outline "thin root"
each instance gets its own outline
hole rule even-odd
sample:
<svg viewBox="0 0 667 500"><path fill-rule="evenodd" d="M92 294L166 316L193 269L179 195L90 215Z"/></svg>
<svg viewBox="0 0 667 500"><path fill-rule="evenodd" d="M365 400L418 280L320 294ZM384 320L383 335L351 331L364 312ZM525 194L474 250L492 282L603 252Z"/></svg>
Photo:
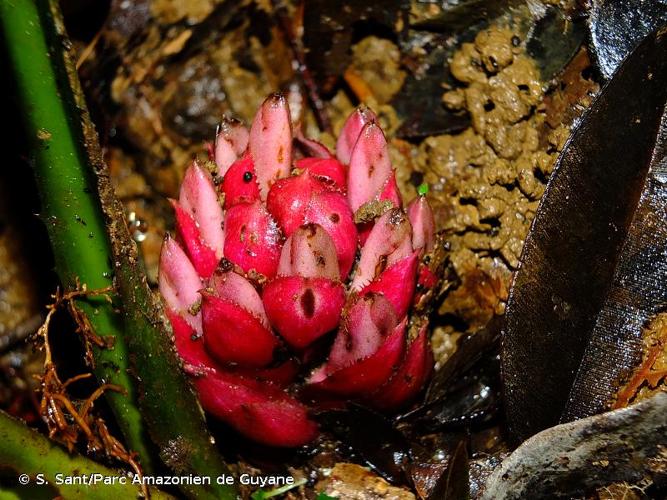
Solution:
<svg viewBox="0 0 667 500"><path fill-rule="evenodd" d="M110 302L111 287L95 290L89 290L77 280L75 290L63 293L59 288L53 296L54 302L47 306L48 312L44 321L36 333L37 338L45 352L44 373L37 377L40 381L41 400L39 406L39 410L42 420L46 423L50 437L63 443L71 453L81 442L85 443L89 452L96 453L103 451L107 457L117 460L126 464L141 478L142 472L135 452L128 452L122 443L111 435L103 419L92 412L95 401L107 391L126 393L122 387L112 384L103 384L83 401L73 401L67 394L68 387L75 382L90 378L92 373L78 374L62 382L59 377L52 359L52 353L48 335L52 318L56 311L63 307L67 308L77 325L77 331L83 340L87 361L90 367L93 361L92 346L106 348L112 345L107 339L96 334L86 314L76 306L76 299L87 296L100 296ZM143 485L142 490L145 497L149 498L147 487Z"/></svg>

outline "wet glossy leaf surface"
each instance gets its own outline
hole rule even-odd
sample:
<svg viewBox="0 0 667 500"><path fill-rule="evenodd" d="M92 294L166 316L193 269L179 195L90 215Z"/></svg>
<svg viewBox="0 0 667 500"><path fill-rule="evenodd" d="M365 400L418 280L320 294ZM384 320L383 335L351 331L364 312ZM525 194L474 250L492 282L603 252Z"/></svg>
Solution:
<svg viewBox="0 0 667 500"><path fill-rule="evenodd" d="M425 400L426 404L442 399L451 389L452 380L467 371L486 354L492 351L499 346L500 336L500 320L493 320L488 326L474 333L464 335L458 342L456 351L434 375L429 386Z"/></svg>
<svg viewBox="0 0 667 500"><path fill-rule="evenodd" d="M642 355L637 351L641 325L666 300L667 256L664 251L667 235L666 190L662 180L665 132L660 126L667 95L667 35L653 35L640 45L602 92L574 132L559 159L524 247L521 267L516 275L508 303L503 338L503 369L505 397L510 430L521 439L561 421L599 412L613 395L613 387L624 370L632 367Z"/></svg>
<svg viewBox="0 0 667 500"><path fill-rule="evenodd" d="M458 132L463 130L469 126L471 120L467 114L448 111L441 103L442 81L452 81L447 62L448 52L445 48L437 46L426 57L424 74L410 75L406 80L401 90L392 103L404 121L397 134L400 138L417 139L432 135Z"/></svg>
<svg viewBox="0 0 667 500"><path fill-rule="evenodd" d="M370 467L386 479L395 483L405 483L406 476L405 469L408 463L411 451L409 443L403 433L397 430L390 421L383 416L361 406L351 405L347 409L324 411L316 416L324 428L329 431L354 453L359 455Z"/></svg>
<svg viewBox="0 0 667 500"><path fill-rule="evenodd" d="M527 50L530 56L534 58L545 81L549 80L559 73L573 57L583 42L585 35L585 28L582 21L570 19L562 10L549 6L546 10L545 15L536 21L527 44Z"/></svg>
<svg viewBox="0 0 667 500"><path fill-rule="evenodd" d="M439 435L434 437L431 443L415 452L414 461L410 468L412 482L419 498L431 500L460 499L467 497L469 489L468 466L468 454L464 436L453 436Z"/></svg>
<svg viewBox="0 0 667 500"><path fill-rule="evenodd" d="M489 353L472 366L470 370L457 377L442 395L418 408L402 418L407 421L419 427L434 431L443 430L476 428L491 421L498 413L500 406L499 357L498 353Z"/></svg>
<svg viewBox="0 0 667 500"><path fill-rule="evenodd" d="M445 2L443 8L443 12L433 17L421 20L413 24L413 28L428 31L459 34L477 25L484 25L488 24L489 20L497 17L507 11L508 6L515 4L522 3L518 0L463 0L465 1L453 3L449 5Z"/></svg>
<svg viewBox="0 0 667 500"><path fill-rule="evenodd" d="M597 413L609 409L610 398L626 374L626 369L638 365L642 356L642 329L654 315L662 311L667 303L667 217L667 113L663 116L647 178L625 242L620 252L615 272L576 378L562 420L568 421ZM663 85L667 85L667 79L663 79Z"/></svg>
<svg viewBox="0 0 667 500"><path fill-rule="evenodd" d="M351 405L346 409L329 410L319 412L317 417L323 428L335 436L341 444L339 452L360 458L372 469L390 482L401 485L413 485L419 498L436 500L465 498L468 493L468 454L466 446L467 437L463 432L425 434L411 425L402 423L397 427L389 420L379 414L358 405Z"/></svg>
<svg viewBox="0 0 667 500"><path fill-rule="evenodd" d="M452 500L464 498L468 496L469 489L468 468L468 456L465 444L462 440L455 448L448 461L448 470L446 475L435 486L431 494L428 498L431 500L443 499L444 500Z"/></svg>
<svg viewBox="0 0 667 500"><path fill-rule="evenodd" d="M667 0L595 0L592 5L588 23L590 35L591 48L601 74L606 79L610 78L623 59L653 30L667 23Z"/></svg>
<svg viewBox="0 0 667 500"><path fill-rule="evenodd" d="M416 423L432 429L440 429L466 427L487 423L496 415L500 404L498 386L496 382L498 372L494 374L477 374L466 376L443 399L424 407L413 417ZM499 369L496 358L495 368Z"/></svg>

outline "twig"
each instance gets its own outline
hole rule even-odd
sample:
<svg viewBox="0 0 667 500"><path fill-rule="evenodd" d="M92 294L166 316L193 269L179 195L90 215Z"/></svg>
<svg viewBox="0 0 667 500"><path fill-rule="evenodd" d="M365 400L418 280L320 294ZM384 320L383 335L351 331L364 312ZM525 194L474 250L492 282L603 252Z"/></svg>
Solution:
<svg viewBox="0 0 667 500"><path fill-rule="evenodd" d="M281 29L293 53L297 66L297 70L300 75L320 130L331 133L331 123L324 102L320 95L318 86L313 77L307 65L302 39L295 34L293 21L290 17L286 7L282 5L281 0L271 0L274 9L274 13L279 23ZM302 15L303 4L301 1L297 7Z"/></svg>
<svg viewBox="0 0 667 500"><path fill-rule="evenodd" d="M77 71L88 58L89 58L98 42L100 38L103 31L101 28L95 35L89 44L85 47L80 56L77 60L76 66Z"/></svg>

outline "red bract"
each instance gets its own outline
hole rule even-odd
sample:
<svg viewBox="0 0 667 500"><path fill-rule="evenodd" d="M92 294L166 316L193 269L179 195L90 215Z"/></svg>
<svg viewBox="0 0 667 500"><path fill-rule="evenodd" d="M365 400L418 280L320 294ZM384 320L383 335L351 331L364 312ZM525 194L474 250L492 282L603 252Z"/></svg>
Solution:
<svg viewBox="0 0 667 500"><path fill-rule="evenodd" d="M246 203L235 205L227 211L225 221L226 237L224 247L224 254L226 258L238 265L246 272L254 270L270 278L275 276L280 252L280 232L274 220L258 200L253 203Z"/></svg>
<svg viewBox="0 0 667 500"><path fill-rule="evenodd" d="M289 108L285 97L279 94L274 94L266 99L256 115L250 130L248 150L253 161L262 200L266 198L270 187L276 180L288 176L292 165L292 141L291 122Z"/></svg>
<svg viewBox="0 0 667 500"><path fill-rule="evenodd" d="M177 229L189 257L200 276L207 277L212 273L223 254L224 239L223 222L223 212L210 174L195 162L186 172L182 185L178 202L172 199L172 205L175 210Z"/></svg>
<svg viewBox="0 0 667 500"><path fill-rule="evenodd" d="M363 297L353 305L348 319L339 331L333 346L329 361L314 372L309 381L316 389L345 396L360 396L371 393L389 380L403 353L407 317L397 324L393 306L381 295L370 295Z"/></svg>
<svg viewBox="0 0 667 500"><path fill-rule="evenodd" d="M373 292L378 293L382 293L390 302L399 317L404 316L412 304L418 262L417 253L415 252L410 255L396 262L388 267L378 275L375 279L362 289L361 293L365 294Z"/></svg>
<svg viewBox="0 0 667 500"><path fill-rule="evenodd" d="M303 158L296 161L296 168L306 170L314 177L327 184L333 188L343 193L346 191L347 180L346 179L347 172L345 166L335 159L331 158Z"/></svg>
<svg viewBox="0 0 667 500"><path fill-rule="evenodd" d="M304 136L300 125L295 128L295 135L294 140L296 144L308 157L320 159L333 158L333 156L326 146L319 142Z"/></svg>
<svg viewBox="0 0 667 500"><path fill-rule="evenodd" d="M272 324L286 342L296 349L304 349L319 337L336 328L345 300L345 292L341 282L338 263L332 239L321 226L311 224L300 227L284 244L278 271L278 277L264 287L263 298L267 314Z"/></svg>
<svg viewBox="0 0 667 500"><path fill-rule="evenodd" d="M260 199L259 188L253 162L249 155L245 155L231 164L223 178L221 189L224 194L224 208L228 209L240 203L251 203Z"/></svg>
<svg viewBox="0 0 667 500"><path fill-rule="evenodd" d="M348 200L351 208L354 212L368 202L388 200L397 207L401 207L401 199L395 180L395 173L392 167L387 144L384 134L376 122L370 121L364 126L352 150L349 163L348 180Z"/></svg>
<svg viewBox="0 0 667 500"><path fill-rule="evenodd" d="M408 347L404 358L399 368L387 384L381 387L371 398L374 405L381 409L395 409L404 406L415 398L421 390L424 384L429 378L433 368L433 352L428 342L426 326L423 326Z"/></svg>
<svg viewBox="0 0 667 500"><path fill-rule="evenodd" d="M414 249L419 251L421 255L432 252L435 244L435 222L433 213L425 197L421 195L416 198L408 205L407 210L408 217L412 226L413 232L412 240Z"/></svg>
<svg viewBox="0 0 667 500"><path fill-rule="evenodd" d="M219 362L251 367L263 367L269 365L273 359L274 350L278 347L278 340L272 332L262 305L262 301L254 287L243 277L233 272L216 272L207 289L202 292L202 325L206 350Z"/></svg>
<svg viewBox="0 0 667 500"><path fill-rule="evenodd" d="M301 173L279 181L274 184L269 192L267 200L267 208L284 232L286 236L290 236L299 226L309 223L313 223L321 225L331 237L335 246L342 275L347 275L352 267L357 247L357 232L353 220L353 214L348 205L345 196L333 188L331 184L326 183L316 177L308 168Z"/></svg>
<svg viewBox="0 0 667 500"><path fill-rule="evenodd" d="M306 407L277 386L226 372L216 371L195 377L194 381L203 407L212 414L229 424L243 434L261 443L274 446L290 447L299 446L315 438L317 434L317 426L309 417Z"/></svg>
<svg viewBox="0 0 667 500"><path fill-rule="evenodd" d="M360 107L351 114L346 121L337 140L336 149L336 155L340 162L344 164L349 164L353 148L358 140L362 130L366 124L377 121L376 115L367 107Z"/></svg>
<svg viewBox="0 0 667 500"><path fill-rule="evenodd" d="M248 144L249 134L246 128L238 120L224 118L218 129L216 136L214 150L214 160L219 170L219 175L223 176L229 168L242 154L246 149Z"/></svg>
<svg viewBox="0 0 667 500"><path fill-rule="evenodd" d="M160 257L159 288L167 310L182 318L192 329L201 335L201 315L195 311L195 306L199 300L198 292L202 286L201 281L195 269L185 253L173 239L167 236L163 243Z"/></svg>
<svg viewBox="0 0 667 500"><path fill-rule="evenodd" d="M249 131L237 121L225 119L209 152L217 167L218 191L208 171L195 163L186 171L178 202L174 200L177 239L166 238L161 255L159 285L185 370L192 377L203 408L249 438L267 445L289 447L304 445L316 437L318 428L309 415L309 407L291 394L308 395L308 405L355 400L389 412L415 400L431 374L433 360L424 316L412 317L432 295L424 292L436 286L437 278L426 264L435 247L435 226L432 213L424 196L414 200L404 211L385 137L372 111L363 108L353 113L342 128L335 157L322 144L302 136L298 127L294 138L286 99L273 94L262 105ZM299 378L300 362L318 367ZM310 156L293 160L293 142L297 150ZM356 211L362 210L363 226L354 224ZM305 380L305 388L294 387L295 380ZM328 350L328 356L318 360L317 355Z"/></svg>

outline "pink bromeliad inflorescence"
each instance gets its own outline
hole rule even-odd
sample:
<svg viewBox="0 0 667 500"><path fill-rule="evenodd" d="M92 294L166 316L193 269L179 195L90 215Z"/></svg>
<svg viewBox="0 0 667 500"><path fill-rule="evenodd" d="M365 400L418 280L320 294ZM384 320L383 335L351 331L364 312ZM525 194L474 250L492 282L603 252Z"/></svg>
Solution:
<svg viewBox="0 0 667 500"><path fill-rule="evenodd" d="M433 360L425 322L410 330L411 311L424 289L435 285L435 277L426 265L435 242L435 226L432 211L422 195L403 208L384 135L373 112L359 108L348 118L337 142L335 156L320 144L293 132L287 100L281 95L272 95L264 101L249 131L237 121L225 120L210 151L215 168L206 168L195 161L185 173L178 200L172 200L176 221L176 238L166 237L160 259L159 286L175 336L176 348L194 384L204 409L252 440L273 446L296 447L315 439L319 428L309 415L309 405L321 401L356 401L386 412L404 407L419 394L432 372ZM378 206L370 220L355 224L355 212ZM296 158L297 149L311 156Z"/></svg>

